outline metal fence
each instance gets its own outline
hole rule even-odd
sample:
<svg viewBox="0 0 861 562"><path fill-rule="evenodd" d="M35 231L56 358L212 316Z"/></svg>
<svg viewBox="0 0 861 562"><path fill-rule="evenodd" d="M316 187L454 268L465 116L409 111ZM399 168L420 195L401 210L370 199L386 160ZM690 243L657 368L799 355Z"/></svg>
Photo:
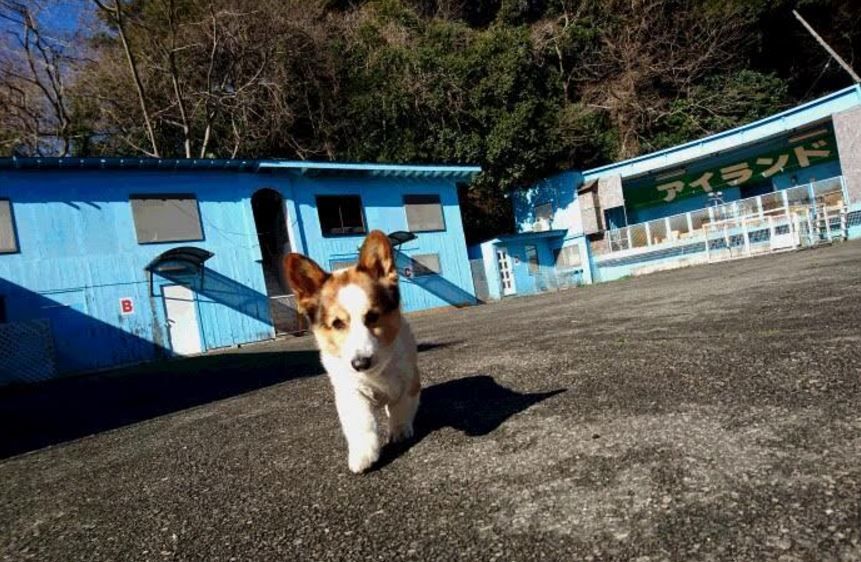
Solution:
<svg viewBox="0 0 861 562"><path fill-rule="evenodd" d="M663 247L710 240L709 244L719 244L719 232L737 229L737 233L726 236L743 236L742 229L747 228L755 232L754 237L762 237L764 232L774 235L780 234L782 228L793 229L797 219L801 221L797 227L806 229L807 243L812 244L845 236L845 193L842 176L711 207L606 231L604 248L610 253L657 247Z"/></svg>
<svg viewBox="0 0 861 562"><path fill-rule="evenodd" d="M21 382L35 382L50 379L56 376L56 367L52 334L50 323L46 320L30 320L0 324L0 385Z"/></svg>
<svg viewBox="0 0 861 562"><path fill-rule="evenodd" d="M536 291L543 292L558 290L573 287L579 286L583 284L583 271L582 267L572 267L574 268L551 266L542 266L533 276Z"/></svg>
<svg viewBox="0 0 861 562"><path fill-rule="evenodd" d="M747 257L760 253L767 253L809 247L846 238L848 230L848 214L845 206L832 207L825 205L815 207L802 205L789 208L780 213L763 217L755 215L714 223L704 226L705 248L709 262L740 257Z"/></svg>

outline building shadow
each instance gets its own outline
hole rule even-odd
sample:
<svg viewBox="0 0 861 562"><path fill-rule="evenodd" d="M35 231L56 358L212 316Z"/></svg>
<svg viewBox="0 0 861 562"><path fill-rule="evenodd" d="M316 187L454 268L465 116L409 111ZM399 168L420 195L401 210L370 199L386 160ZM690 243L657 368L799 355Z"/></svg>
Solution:
<svg viewBox="0 0 861 562"><path fill-rule="evenodd" d="M133 366L97 373L0 388L0 426L9 430L0 432L0 459L30 451L249 392L290 380L324 374L317 350L298 350L280 352L244 352L218 353ZM424 342L417 347L420 353L446 348L462 342Z"/></svg>
<svg viewBox="0 0 861 562"><path fill-rule="evenodd" d="M192 274L182 271L159 271L157 275L172 283L188 286L198 294L199 306L204 307L213 303L222 305L266 324L271 324L269 301L268 296L220 273L208 267L204 267L201 274Z"/></svg>
<svg viewBox="0 0 861 562"><path fill-rule="evenodd" d="M0 458L4 458L181 410L245 393L289 380L323 374L317 351L288 351L284 352L248 352L200 356L115 370L109 372L10 387L0 389L0 426L7 429L0 432Z"/></svg>
<svg viewBox="0 0 861 562"><path fill-rule="evenodd" d="M439 383L422 389L420 407L415 420L415 435L411 440L401 443L387 445L383 450L380 460L373 468L380 469L392 462L433 432L448 427L458 430L471 437L484 436L494 431L511 417L547 399L566 391L564 388L545 392L531 393L521 393L500 385L489 375L476 375Z"/></svg>
<svg viewBox="0 0 861 562"><path fill-rule="evenodd" d="M0 349L4 354L0 355L0 385L18 383L112 367L117 365L164 359L172 355L163 324L158 321L150 321L142 311L135 315L114 317L116 324L110 324L92 315L92 310L105 304L93 301L84 288L70 289L45 295L0 278L0 296L6 303L6 324L0 325ZM118 287L118 291L128 291L130 296L140 297L134 293L135 285ZM5 338L18 329L12 337L16 338L14 348ZM146 299L138 298L140 307L147 307ZM114 304L114 299L110 296L99 299ZM28 329L40 325L40 331Z"/></svg>
<svg viewBox="0 0 861 562"><path fill-rule="evenodd" d="M398 270L402 272L400 283L414 285L441 299L450 305L457 307L471 306L477 304L476 296L458 286L401 251L396 251L396 263ZM406 271L410 272L409 278L402 273Z"/></svg>

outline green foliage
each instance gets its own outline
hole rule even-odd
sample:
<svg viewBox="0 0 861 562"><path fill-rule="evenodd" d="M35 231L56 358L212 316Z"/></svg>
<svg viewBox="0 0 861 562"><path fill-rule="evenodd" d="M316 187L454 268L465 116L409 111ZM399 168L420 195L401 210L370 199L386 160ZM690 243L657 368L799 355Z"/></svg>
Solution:
<svg viewBox="0 0 861 562"><path fill-rule="evenodd" d="M786 109L792 103L786 82L773 74L764 74L750 70L742 70L736 73L711 76L692 88L688 95L672 102L667 113L653 132L648 149L658 149L668 147L752 122Z"/></svg>
<svg viewBox="0 0 861 562"><path fill-rule="evenodd" d="M555 80L546 67L536 63L527 26L493 26L485 30L475 30L459 22L433 20L422 26L411 27L397 26L383 13L379 17L363 23L357 34L360 39L345 59L347 79L344 85L344 153L349 160L452 162L480 162L485 171L474 187L481 192L499 197L505 190L533 179L537 170L544 170L560 152L556 122L560 95ZM499 217L498 205L491 205L490 217Z"/></svg>
<svg viewBox="0 0 861 562"><path fill-rule="evenodd" d="M849 84L846 77L790 15L795 6L850 62L861 56L861 7L856 0L668 0L664 2L564 0L127 0L122 2L129 40L140 71L155 138L162 156L269 157L399 162L479 163L485 171L461 194L469 240L476 241L511 229L511 210L505 194L557 170L594 167L621 158L689 141L756 120L803 100ZM153 146L143 122L142 101L133 83L115 21L100 11L101 26L90 33L86 63L68 75L67 102L72 122L65 130L76 154L140 154ZM25 142L7 103L0 105L0 151L33 151ZM51 139L34 141L51 147Z"/></svg>

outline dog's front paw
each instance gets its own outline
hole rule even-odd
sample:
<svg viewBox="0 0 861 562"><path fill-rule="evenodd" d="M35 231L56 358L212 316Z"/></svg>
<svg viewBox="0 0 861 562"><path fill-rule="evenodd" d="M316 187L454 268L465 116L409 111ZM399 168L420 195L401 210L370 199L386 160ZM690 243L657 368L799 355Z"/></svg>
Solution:
<svg viewBox="0 0 861 562"><path fill-rule="evenodd" d="M379 458L381 448L377 445L351 449L348 456L348 465L350 470L354 473L361 473L367 471Z"/></svg>

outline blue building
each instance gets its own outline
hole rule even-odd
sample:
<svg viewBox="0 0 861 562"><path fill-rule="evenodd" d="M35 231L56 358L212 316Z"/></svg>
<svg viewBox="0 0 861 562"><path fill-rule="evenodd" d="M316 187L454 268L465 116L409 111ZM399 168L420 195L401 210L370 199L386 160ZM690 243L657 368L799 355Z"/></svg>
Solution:
<svg viewBox="0 0 861 562"><path fill-rule="evenodd" d="M365 234L373 229L414 234L397 247L404 307L407 312L475 302L456 187L481 171L477 167L315 163L279 161L39 158L0 159L0 381L45 379L57 373L73 373L151 360L176 354L185 355L272 338L278 331L291 332L303 326L281 272L282 255L291 251L307 254L327 269L336 269L353 263Z"/></svg>
<svg viewBox="0 0 861 562"><path fill-rule="evenodd" d="M469 248L473 269L480 271L486 282L481 284L480 296L489 298L536 293L557 287L610 280L665 269L842 239L861 237L861 86L854 86L748 125L654 153L589 170L566 172L546 179L527 189L512 193L516 233Z"/></svg>

